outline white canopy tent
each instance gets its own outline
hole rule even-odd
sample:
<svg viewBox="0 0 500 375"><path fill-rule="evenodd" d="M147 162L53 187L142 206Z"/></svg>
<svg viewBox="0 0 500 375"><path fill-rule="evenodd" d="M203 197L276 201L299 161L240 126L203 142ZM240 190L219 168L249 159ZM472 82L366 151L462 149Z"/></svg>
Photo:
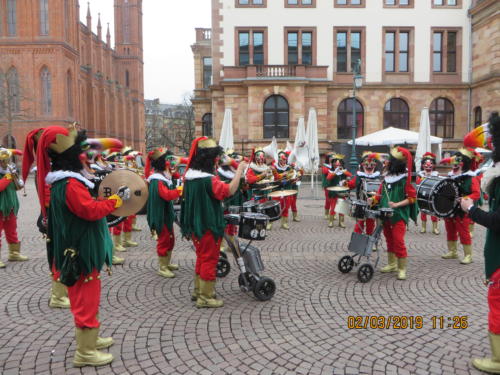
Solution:
<svg viewBox="0 0 500 375"><path fill-rule="evenodd" d="M418 144L419 137L419 133L407 130L391 127L360 137L355 140L355 144L359 146L379 146L388 145L386 146L401 144ZM440 137L430 136L430 141L431 145L441 145L443 141ZM347 143L352 145L352 140Z"/></svg>

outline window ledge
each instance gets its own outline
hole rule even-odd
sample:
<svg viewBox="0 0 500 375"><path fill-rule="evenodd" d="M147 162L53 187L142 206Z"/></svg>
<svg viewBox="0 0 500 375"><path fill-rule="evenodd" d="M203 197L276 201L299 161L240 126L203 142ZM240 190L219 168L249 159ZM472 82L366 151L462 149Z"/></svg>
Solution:
<svg viewBox="0 0 500 375"><path fill-rule="evenodd" d="M460 72L432 72L432 75L450 76L456 76L460 74Z"/></svg>

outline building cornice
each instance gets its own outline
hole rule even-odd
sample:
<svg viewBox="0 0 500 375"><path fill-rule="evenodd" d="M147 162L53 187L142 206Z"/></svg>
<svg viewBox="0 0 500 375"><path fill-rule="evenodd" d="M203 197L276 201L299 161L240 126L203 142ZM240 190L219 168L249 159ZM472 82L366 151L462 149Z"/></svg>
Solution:
<svg viewBox="0 0 500 375"><path fill-rule="evenodd" d="M2 40L2 42L0 45L0 49L4 50L9 48L16 47L28 47L33 48L37 46L43 46L43 48L38 49L47 49L57 47L62 47L67 50L76 55L78 55L79 52L70 45L68 43L48 40L40 41L21 42L17 41ZM15 49L14 52L18 52Z"/></svg>

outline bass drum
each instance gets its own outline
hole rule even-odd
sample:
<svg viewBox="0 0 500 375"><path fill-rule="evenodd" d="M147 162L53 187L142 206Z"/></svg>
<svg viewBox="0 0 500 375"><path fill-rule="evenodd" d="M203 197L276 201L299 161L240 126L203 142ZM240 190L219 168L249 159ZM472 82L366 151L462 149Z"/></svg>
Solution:
<svg viewBox="0 0 500 375"><path fill-rule="evenodd" d="M448 178L435 177L433 176L424 179L417 187L417 200L420 210L425 213L442 218L446 218L451 216L456 212L459 207L459 186L455 180Z"/></svg>

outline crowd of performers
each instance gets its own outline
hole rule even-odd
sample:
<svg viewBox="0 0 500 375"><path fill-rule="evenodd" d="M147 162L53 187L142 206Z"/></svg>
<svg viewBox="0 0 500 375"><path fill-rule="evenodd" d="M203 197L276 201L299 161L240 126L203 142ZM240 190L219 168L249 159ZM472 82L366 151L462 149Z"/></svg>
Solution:
<svg viewBox="0 0 500 375"><path fill-rule="evenodd" d="M159 276L172 279L179 266L171 262L175 243L175 222L179 226L181 235L192 242L196 252L192 298L198 308L216 308L224 305L215 290L216 267L223 244L224 232L230 237L236 235L235 227L226 223L224 216L233 206L240 207L247 201L263 202L272 199L279 200L282 212L281 229L289 230L289 211L294 222L299 222L297 197L303 170L289 162L290 152L278 150L276 160L271 161L262 149L254 149L249 159L233 151L224 152L213 139L201 137L194 140L188 158L179 158L166 148L156 148L147 154L144 168L136 164L141 154L129 148L94 147L96 140L88 140L85 131L72 126L68 128L53 126L34 130L28 134L24 151L22 175L18 174L11 159L21 151L0 148L0 230L4 229L9 249L8 261L27 261L27 257L20 254L20 242L17 236L16 221L19 205L16 191L22 188L36 160L35 179L41 212L38 224L47 239L47 255L52 281L49 305L54 308L71 308L75 326L76 350L73 362L75 366L99 366L112 362L113 356L100 350L113 345L113 339L99 337L99 310L101 287L101 269L125 262L114 254L138 245L132 238L133 232L138 230L135 215L127 217L118 225L108 229L106 218L131 198L131 190L124 185L106 199L97 197L96 186L104 176L117 169L132 169L142 176L148 185L147 222L155 242ZM353 176L344 168L344 155L329 152L322 167L323 185L325 192L325 216L329 227L346 227L345 214L335 212L341 198L345 198L344 188L349 191L353 190L357 199L366 201L369 206L393 209L393 215L382 223L387 246L388 262L380 271L384 273L395 272L399 280L407 279L408 250L404 239L410 220L417 221L418 213L416 185L428 177L436 177L436 156L430 153L424 155L418 169L416 181L413 175L413 157L409 150L395 146L386 157L374 152L364 152L358 169ZM462 246L464 256L459 263L468 264L472 263L472 221L489 227L485 250L486 272L490 287L488 297L490 306L489 327L493 358L474 361L476 368L500 371L500 296L498 285L500 278L500 256L493 250L500 234L498 206L500 191L499 152L493 151L494 168L487 172L482 182L478 169L481 158L472 148L463 147L445 161L452 166L447 176L457 181L463 210L444 220L447 240L447 250L442 259L458 259L458 240ZM357 219L354 225L355 233L373 234L376 224L375 218ZM432 222L432 234L439 235L439 219L421 212L421 234L427 233L427 217ZM495 146L500 147L500 124L497 116L489 120ZM489 198L490 213L485 213L479 208L483 197ZM185 169L180 173L178 164L185 164ZM180 204L180 214L174 208L174 204ZM277 191L293 193L272 194ZM0 269L6 265L0 261Z"/></svg>

